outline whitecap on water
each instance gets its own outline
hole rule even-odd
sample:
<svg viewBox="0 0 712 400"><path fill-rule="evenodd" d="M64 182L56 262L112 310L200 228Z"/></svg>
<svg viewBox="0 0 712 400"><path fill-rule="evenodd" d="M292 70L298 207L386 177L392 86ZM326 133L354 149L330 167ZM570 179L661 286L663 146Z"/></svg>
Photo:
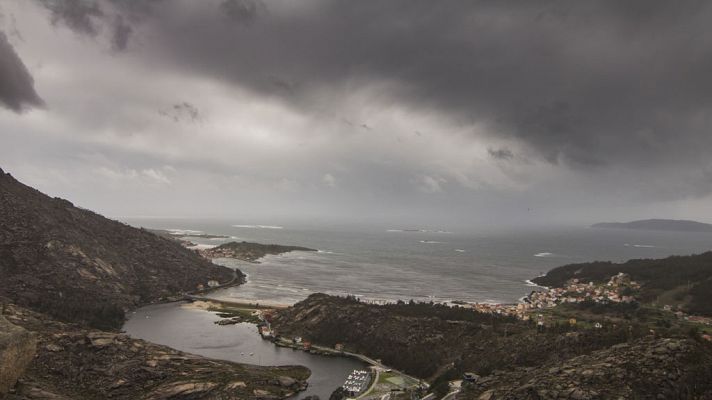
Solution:
<svg viewBox="0 0 712 400"><path fill-rule="evenodd" d="M166 229L166 231L167 231L174 235L184 235L199 234L203 234L204 232L199 230L181 229Z"/></svg>
<svg viewBox="0 0 712 400"><path fill-rule="evenodd" d="M282 226L268 225L241 225L237 224L239 225L231 225L234 227L239 228L260 229L283 229L283 227Z"/></svg>

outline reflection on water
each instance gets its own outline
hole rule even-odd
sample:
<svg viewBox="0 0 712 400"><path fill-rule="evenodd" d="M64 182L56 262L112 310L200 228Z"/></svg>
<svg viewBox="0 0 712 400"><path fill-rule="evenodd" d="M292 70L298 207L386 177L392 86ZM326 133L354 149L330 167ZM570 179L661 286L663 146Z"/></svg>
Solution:
<svg viewBox="0 0 712 400"><path fill-rule="evenodd" d="M312 371L307 392L300 393L300 398L310 395L317 395L322 399L327 399L333 390L340 386L351 371L363 367L363 363L349 358L317 356L301 351L277 347L270 342L261 339L254 324L243 323L234 325L219 326L213 323L219 319L215 313L189 308L182 303L172 303L145 307L138 310L130 316L123 329L132 336L156 343L169 346L179 350L212 358L228 360L236 362L263 365L304 365Z"/></svg>

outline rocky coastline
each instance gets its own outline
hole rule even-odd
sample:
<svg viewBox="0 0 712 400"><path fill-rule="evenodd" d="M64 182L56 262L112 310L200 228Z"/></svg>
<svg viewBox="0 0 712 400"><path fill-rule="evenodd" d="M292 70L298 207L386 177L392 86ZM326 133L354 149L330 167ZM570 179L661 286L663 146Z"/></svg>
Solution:
<svg viewBox="0 0 712 400"><path fill-rule="evenodd" d="M277 255L295 251L315 252L318 250L309 248L297 246L291 246L272 244L263 244L243 241L241 242L230 242L208 249L199 250L200 254L208 259L223 258L230 258L255 263L260 259L268 255Z"/></svg>

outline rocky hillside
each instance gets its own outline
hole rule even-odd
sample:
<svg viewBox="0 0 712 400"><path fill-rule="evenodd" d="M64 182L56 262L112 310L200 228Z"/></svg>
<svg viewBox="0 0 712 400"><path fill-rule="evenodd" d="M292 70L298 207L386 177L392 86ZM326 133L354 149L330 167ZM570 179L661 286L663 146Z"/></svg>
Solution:
<svg viewBox="0 0 712 400"><path fill-rule="evenodd" d="M0 169L0 278L0 294L17 304L41 311L65 321L82 322L98 328L117 328L122 324L125 310L195 289L199 285L213 279L223 283L241 279L242 275L235 276L232 270L213 264L176 242L104 217L92 212L75 206L67 200L52 198L19 182Z"/></svg>
<svg viewBox="0 0 712 400"><path fill-rule="evenodd" d="M317 250L304 247L279 245L275 244L262 244L243 241L241 242L229 242L210 249L202 250L201 254L207 258L232 258L250 262L254 262L267 255L276 255L294 251L309 251L313 252Z"/></svg>
<svg viewBox="0 0 712 400"><path fill-rule="evenodd" d="M273 326L280 336L303 336L316 343L331 346L340 343L346 345L348 350L369 355L413 375L424 378L432 377L443 366L455 360L460 354L464 343L461 338L474 337L484 328L483 323L495 320L503 324L510 320L477 313L467 310L427 304L399 304L380 306L362 303L355 299L330 296L322 294L314 294L290 308L282 310L273 318Z"/></svg>
<svg viewBox="0 0 712 400"><path fill-rule="evenodd" d="M623 343L579 357L572 358L556 365L542 365L535 368L519 368L512 371L497 371L474 384L466 386L459 398L482 400L507 399L528 399L535 400L574 399L578 400L599 399L712 399L712 353L708 344L688 339L665 339L645 338L628 343Z"/></svg>
<svg viewBox="0 0 712 400"><path fill-rule="evenodd" d="M54 321L47 316L10 304L6 308L4 318L17 326L12 329L30 332L34 337L30 346L11 364L3 362L0 366L0 384L6 376L14 379L10 383L11 390L9 394L0 386L0 398L12 400L168 399L180 400L211 399L280 399L288 397L305 388L310 373L307 368L297 366L261 367L208 359L111 332L100 331ZM20 363L27 368L24 372L16 368ZM19 374L19 384L13 384ZM0 358L4 354L0 344Z"/></svg>
<svg viewBox="0 0 712 400"><path fill-rule="evenodd" d="M537 284L552 287L562 287L569 279L576 278L583 282L593 281L601 283L609 280L611 276L621 272L629 274L631 278L642 284L641 300L645 302L654 302L679 306L689 313L712 316L712 251L700 254L688 256L674 256L662 259L638 259L630 260L624 263L600 262L593 262L567 265L553 269L543 276L531 280Z"/></svg>
<svg viewBox="0 0 712 400"><path fill-rule="evenodd" d="M442 396L448 392L447 381L461 379L463 372L472 372L483 377L481 386L471 388L469 398L498 399L533 399L576 398L581 399L644 398L658 390L662 393L688 393L689 397L664 397L669 398L704 398L712 395L712 370L707 367L712 359L712 346L696 333L687 332L687 326L666 330L641 316L624 320L602 315L596 316L606 323L601 329L570 326L568 316L563 323L539 327L532 321L527 322L476 312L470 309L449 307L435 304L402 303L383 306L363 303L355 299L315 294L274 316L272 327L282 336L300 336L317 344L332 346L337 343L343 344L347 350L382 359L385 364L430 381L435 392ZM606 379L624 379L607 386ZM662 341L652 333L669 337ZM550 390L547 398L538 390ZM570 388L583 388L578 393ZM542 384L535 383L540 375ZM683 355L678 357L675 348Z"/></svg>

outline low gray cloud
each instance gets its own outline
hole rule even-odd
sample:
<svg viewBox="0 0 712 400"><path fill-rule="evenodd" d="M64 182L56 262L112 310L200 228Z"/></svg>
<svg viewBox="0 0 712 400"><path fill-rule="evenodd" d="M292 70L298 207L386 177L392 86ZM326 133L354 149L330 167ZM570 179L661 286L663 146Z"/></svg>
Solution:
<svg viewBox="0 0 712 400"><path fill-rule="evenodd" d="M42 106L43 102L35 90L33 78L9 41L4 32L0 31L0 104L16 112L20 112L29 107L38 106Z"/></svg>
<svg viewBox="0 0 712 400"><path fill-rule="evenodd" d="M554 209L550 194L576 183L577 192L556 201L575 203L614 193L604 200L650 204L709 196L710 165L712 93L712 3L693 1L672 2L657 0L574 2L561 0L529 1L392 0L387 2L305 0L298 3L273 0L133 0L36 0L44 20L90 38L99 51L86 52L65 41L66 47L88 59L63 61L47 74L48 102L62 103L64 113L51 115L78 136L121 137L115 145L154 155L158 161L208 170L210 176L240 175L240 184L294 189L315 187L313 196L344 194L344 208L355 195L397 203L425 201L459 202L465 210L476 196L487 196L497 208L507 203L504 191ZM28 39L33 65L61 55ZM77 81L84 70L95 85L74 91L62 84ZM196 136L194 122L205 120L204 114L211 117ZM198 144L192 136L209 137L214 146ZM125 166L136 171L156 168ZM170 147L161 145L170 134Z"/></svg>
<svg viewBox="0 0 712 400"><path fill-rule="evenodd" d="M98 34L101 20L105 15L99 3L94 0L39 0L51 13L51 20L53 24L62 24L79 33L94 36Z"/></svg>
<svg viewBox="0 0 712 400"><path fill-rule="evenodd" d="M220 4L220 8L228 18L241 23L248 24L252 24L257 19L259 15L265 12L266 8L264 4L259 0L225 0Z"/></svg>
<svg viewBox="0 0 712 400"><path fill-rule="evenodd" d="M510 149L506 148L499 148L495 149L491 148L488 148L488 153L492 158L500 160L510 160L514 158L514 154Z"/></svg>

